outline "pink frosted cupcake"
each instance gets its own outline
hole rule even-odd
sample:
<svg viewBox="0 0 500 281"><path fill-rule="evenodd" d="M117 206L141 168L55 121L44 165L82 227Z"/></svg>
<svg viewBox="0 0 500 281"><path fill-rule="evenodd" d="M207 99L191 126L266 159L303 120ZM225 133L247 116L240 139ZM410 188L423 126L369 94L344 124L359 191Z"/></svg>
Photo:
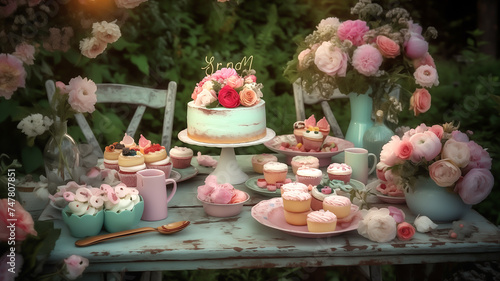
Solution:
<svg viewBox="0 0 500 281"><path fill-rule="evenodd" d="M307 224L309 232L330 232L335 231L337 223L337 216L329 211L321 210L311 212L307 216Z"/></svg>
<svg viewBox="0 0 500 281"><path fill-rule="evenodd" d="M306 185L302 183L296 182L290 182L292 183L288 183L281 186L281 194L282 194L287 191L296 191L309 192L309 187Z"/></svg>
<svg viewBox="0 0 500 281"><path fill-rule="evenodd" d="M283 206L284 210L295 213L306 212L310 210L311 196L309 193L307 193L299 191L287 191L282 194Z"/></svg>
<svg viewBox="0 0 500 281"><path fill-rule="evenodd" d="M291 161L292 170L295 175L296 173L298 168L304 166L312 168L319 168L319 160L317 157L311 156L294 156Z"/></svg>
<svg viewBox="0 0 500 281"><path fill-rule="evenodd" d="M299 167L296 174L296 179L297 181L306 185L310 185L315 186L321 183L322 178L323 174L321 170L316 168L303 167Z"/></svg>
<svg viewBox="0 0 500 281"><path fill-rule="evenodd" d="M268 184L275 184L278 182L285 182L288 171L288 165L278 162L269 162L265 164L264 163L263 170L264 178Z"/></svg>
<svg viewBox="0 0 500 281"><path fill-rule="evenodd" d="M321 151L322 146L323 142L323 134L314 128L309 128L309 129L305 131L302 137L304 147L305 151L317 151L317 152Z"/></svg>
<svg viewBox="0 0 500 281"><path fill-rule="evenodd" d="M327 171L328 176L330 180L335 180L333 179L345 181L343 182L347 184L351 181L350 180L352 173L352 167L344 163L333 163L328 166Z"/></svg>
<svg viewBox="0 0 500 281"><path fill-rule="evenodd" d="M263 153L265 154L256 155L252 157L252 166L255 172L262 174L263 172L263 165L269 162L277 162L278 160L276 156L271 154L267 154Z"/></svg>
<svg viewBox="0 0 500 281"><path fill-rule="evenodd" d="M188 168L191 164L192 156L193 158L193 153L192 149L184 147L179 147L175 146L174 148L170 149L169 154L171 160L173 165L173 168L182 169Z"/></svg>
<svg viewBox="0 0 500 281"><path fill-rule="evenodd" d="M332 195L325 198L324 197L323 204L323 209L331 211L333 213L340 219L347 217L350 213L351 211L351 202L349 198L342 196L334 195Z"/></svg>

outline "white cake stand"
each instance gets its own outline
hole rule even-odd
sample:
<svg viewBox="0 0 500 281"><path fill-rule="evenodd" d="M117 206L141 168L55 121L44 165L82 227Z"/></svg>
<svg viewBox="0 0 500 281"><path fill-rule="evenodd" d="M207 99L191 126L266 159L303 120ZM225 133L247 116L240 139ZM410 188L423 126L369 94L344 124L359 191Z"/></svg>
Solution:
<svg viewBox="0 0 500 281"><path fill-rule="evenodd" d="M246 147L261 144L270 140L275 137L275 133L272 129L266 128L266 136L258 140L243 143L227 144L220 144L200 142L192 139L187 135L187 129L181 131L178 135L179 140L189 144L207 147L216 147L221 148L221 153L216 168L210 175L215 175L219 183L242 184L249 178L248 175L243 172L237 163L234 148L239 147Z"/></svg>

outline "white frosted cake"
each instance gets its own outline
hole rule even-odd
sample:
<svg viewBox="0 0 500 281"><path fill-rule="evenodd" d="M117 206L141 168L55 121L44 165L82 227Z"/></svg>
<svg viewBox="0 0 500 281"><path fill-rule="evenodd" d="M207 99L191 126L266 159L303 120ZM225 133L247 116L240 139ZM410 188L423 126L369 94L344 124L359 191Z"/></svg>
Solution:
<svg viewBox="0 0 500 281"><path fill-rule="evenodd" d="M218 143L225 144L251 142L262 138L266 136L266 124L265 101L261 100L256 106L246 107L227 108L223 107L208 108L204 106L196 106L193 100L188 103L187 114L187 131L188 137L196 141L208 143Z"/></svg>

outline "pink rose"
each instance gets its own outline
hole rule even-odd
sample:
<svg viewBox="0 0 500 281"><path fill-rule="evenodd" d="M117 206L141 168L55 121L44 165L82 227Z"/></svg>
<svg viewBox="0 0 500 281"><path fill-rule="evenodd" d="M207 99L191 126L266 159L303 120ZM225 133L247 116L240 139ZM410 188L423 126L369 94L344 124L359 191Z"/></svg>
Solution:
<svg viewBox="0 0 500 281"><path fill-rule="evenodd" d="M344 41L345 40L349 40L356 46L361 46L364 42L363 37L369 29L365 21L357 20L353 21L351 20L347 20L340 24L337 31L337 34L340 40Z"/></svg>
<svg viewBox="0 0 500 281"><path fill-rule="evenodd" d="M484 200L490 193L493 187L494 183L494 178L490 170L482 168L474 168L469 171L457 184L455 187L455 191L458 192L463 201L467 204L471 204L472 205L477 204Z"/></svg>
<svg viewBox="0 0 500 281"><path fill-rule="evenodd" d="M428 65L433 67L436 68L435 62L434 61L431 55L427 52L425 55L419 58L413 60L413 65L414 69L416 69L421 66L424 65Z"/></svg>
<svg viewBox="0 0 500 281"><path fill-rule="evenodd" d="M399 240L405 241L409 240L414 236L415 232L415 228L410 224L406 222L401 222L403 223L398 224L397 229L397 236Z"/></svg>
<svg viewBox="0 0 500 281"><path fill-rule="evenodd" d="M328 75L333 76L345 77L346 73L347 66L347 62L348 58L346 53L342 52L342 50L335 46L330 42L325 41L317 49L315 53L314 63L315 63L319 70L323 72Z"/></svg>
<svg viewBox="0 0 500 281"><path fill-rule="evenodd" d="M383 146L381 152L380 157L380 161L391 167L397 164L399 164L403 163L403 160L398 157L396 153L401 143L401 139L397 136L392 136L390 141Z"/></svg>
<svg viewBox="0 0 500 281"><path fill-rule="evenodd" d="M391 39L385 36L381 35L380 35L376 37L376 43L381 54L385 57L389 58L393 58L399 55L400 53L400 48L399 44L398 44Z"/></svg>
<svg viewBox="0 0 500 281"><path fill-rule="evenodd" d="M248 107L256 105L260 100L260 99L254 91L248 88L245 88L239 93L240 97L240 101L241 105Z"/></svg>
<svg viewBox="0 0 500 281"><path fill-rule="evenodd" d="M461 142L456 141L452 139L447 140L443 146L441 158L443 159L447 159L454 163L454 164L460 168L464 168L469 164L470 156L470 151L468 147L467 143Z"/></svg>
<svg viewBox="0 0 500 281"><path fill-rule="evenodd" d="M230 108L234 108L239 106L240 104L240 97L238 93L234 89L229 86L225 85L219 92L218 98L219 102L223 107Z"/></svg>
<svg viewBox="0 0 500 281"><path fill-rule="evenodd" d="M410 100L410 110L414 110L414 115L417 116L421 113L424 113L430 109L431 103L431 96L429 92L425 89L423 88L419 88L421 89L416 89L412 96Z"/></svg>
<svg viewBox="0 0 500 281"><path fill-rule="evenodd" d="M467 172L475 168L480 168L491 169L492 163L492 159L487 151L479 145L473 141L469 141L467 144L468 148L470 152L470 159L469 164L465 167L464 172Z"/></svg>
<svg viewBox="0 0 500 281"><path fill-rule="evenodd" d="M442 146L441 142L437 136L433 132L428 131L421 133L417 133L409 139L413 146L413 153L411 157L411 161L415 163L419 163L423 157L426 161L430 161L440 154Z"/></svg>
<svg viewBox="0 0 500 281"><path fill-rule="evenodd" d="M371 208L369 211L362 210L363 218L359 223L358 228L358 233L364 237L370 240L381 243L389 242L395 238L397 233L396 227L396 223L394 219L390 214L390 211L386 208L376 209L378 208Z"/></svg>
<svg viewBox="0 0 500 281"><path fill-rule="evenodd" d="M70 280L73 280L80 276L84 271L89 264L89 260L86 258L76 255L71 255L71 256L65 259L64 260L64 268L63 275Z"/></svg>
<svg viewBox="0 0 500 281"><path fill-rule="evenodd" d="M413 150L413 146L411 142L408 140L402 140L399 145L400 146L395 149L397 149L395 152L396 156L400 158L401 159L406 160L410 158L412 154Z"/></svg>
<svg viewBox="0 0 500 281"><path fill-rule="evenodd" d="M148 1L146 0L115 0L115 3L118 8L123 8L130 9L134 8L138 6L142 3Z"/></svg>
<svg viewBox="0 0 500 281"><path fill-rule="evenodd" d="M439 85L438 76L436 69L434 67L427 65L422 65L416 69L414 73L414 77L416 81L416 83L423 87L428 87L437 86Z"/></svg>
<svg viewBox="0 0 500 281"><path fill-rule="evenodd" d="M405 213L400 209L393 206L388 206L389 212L390 210L390 214L395 220L397 224L404 222L405 218Z"/></svg>
<svg viewBox="0 0 500 281"><path fill-rule="evenodd" d="M206 106L216 101L217 101L217 99L211 91L204 89L197 95L197 96L194 102L195 105L198 106Z"/></svg>
<svg viewBox="0 0 500 281"><path fill-rule="evenodd" d="M352 59L352 64L355 69L360 73L366 76L372 76L376 74L382 64L383 58L380 52L374 47L370 45L366 44L359 47L354 51Z"/></svg>
<svg viewBox="0 0 500 281"><path fill-rule="evenodd" d="M92 80L79 76L70 80L68 86L69 93L68 102L75 111L82 113L86 112L91 113L95 110L95 104L97 101L96 90L97 92L97 86Z"/></svg>
<svg viewBox="0 0 500 281"><path fill-rule="evenodd" d="M0 96L3 96L6 100L10 99L14 92L19 88L24 88L25 86L26 73L21 60L14 56L9 54L0 54L0 68L2 73L1 75L2 77L0 81Z"/></svg>
<svg viewBox="0 0 500 281"><path fill-rule="evenodd" d="M229 77L226 79L226 85L227 85L235 89L242 87L244 83L244 79L238 76L238 75L234 75Z"/></svg>
<svg viewBox="0 0 500 281"><path fill-rule="evenodd" d="M203 87L199 86L196 86L195 89L194 89L192 94L191 97L194 100L196 100L199 93L201 93L203 91Z"/></svg>
<svg viewBox="0 0 500 281"><path fill-rule="evenodd" d="M6 198L0 200L0 228L3 230L0 233L0 241L8 241L10 236L10 231L8 227L12 223L7 220L12 219L16 220L15 227L15 237L14 237L16 241L24 241L28 235L32 235L37 236L37 232L34 228L34 222L30 213L25 210L19 201L10 201ZM14 210L12 212L8 211L10 207ZM9 215L13 212L14 216Z"/></svg>
<svg viewBox="0 0 500 281"><path fill-rule="evenodd" d="M433 132L440 140L442 139L444 132L444 130L442 126L440 125L433 125L430 129L429 127L429 131Z"/></svg>
<svg viewBox="0 0 500 281"><path fill-rule="evenodd" d="M446 159L442 159L435 162L429 166L429 174L430 176L438 186L447 187L453 185L461 176L461 172L459 168L450 161Z"/></svg>
<svg viewBox="0 0 500 281"><path fill-rule="evenodd" d="M298 66L299 70L301 70L307 68L305 64L305 59L310 53L311 55L311 50L308 48L299 53L298 58Z"/></svg>

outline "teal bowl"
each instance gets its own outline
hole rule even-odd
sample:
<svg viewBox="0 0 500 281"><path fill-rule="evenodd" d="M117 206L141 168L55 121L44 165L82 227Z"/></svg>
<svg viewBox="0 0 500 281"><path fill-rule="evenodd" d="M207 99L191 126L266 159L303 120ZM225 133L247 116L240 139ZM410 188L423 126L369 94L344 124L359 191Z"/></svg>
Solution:
<svg viewBox="0 0 500 281"><path fill-rule="evenodd" d="M102 229L104 221L104 211L102 210L95 215L91 215L85 214L81 216L78 216L71 213L67 205L62 211L62 216L63 220L68 227L72 236L79 238L90 236L98 235Z"/></svg>
<svg viewBox="0 0 500 281"><path fill-rule="evenodd" d="M141 196L140 202L136 204L132 210L126 210L119 213L112 211L104 210L104 226L105 230L111 233L126 230L133 228L138 224L141 219L144 209L144 202Z"/></svg>

